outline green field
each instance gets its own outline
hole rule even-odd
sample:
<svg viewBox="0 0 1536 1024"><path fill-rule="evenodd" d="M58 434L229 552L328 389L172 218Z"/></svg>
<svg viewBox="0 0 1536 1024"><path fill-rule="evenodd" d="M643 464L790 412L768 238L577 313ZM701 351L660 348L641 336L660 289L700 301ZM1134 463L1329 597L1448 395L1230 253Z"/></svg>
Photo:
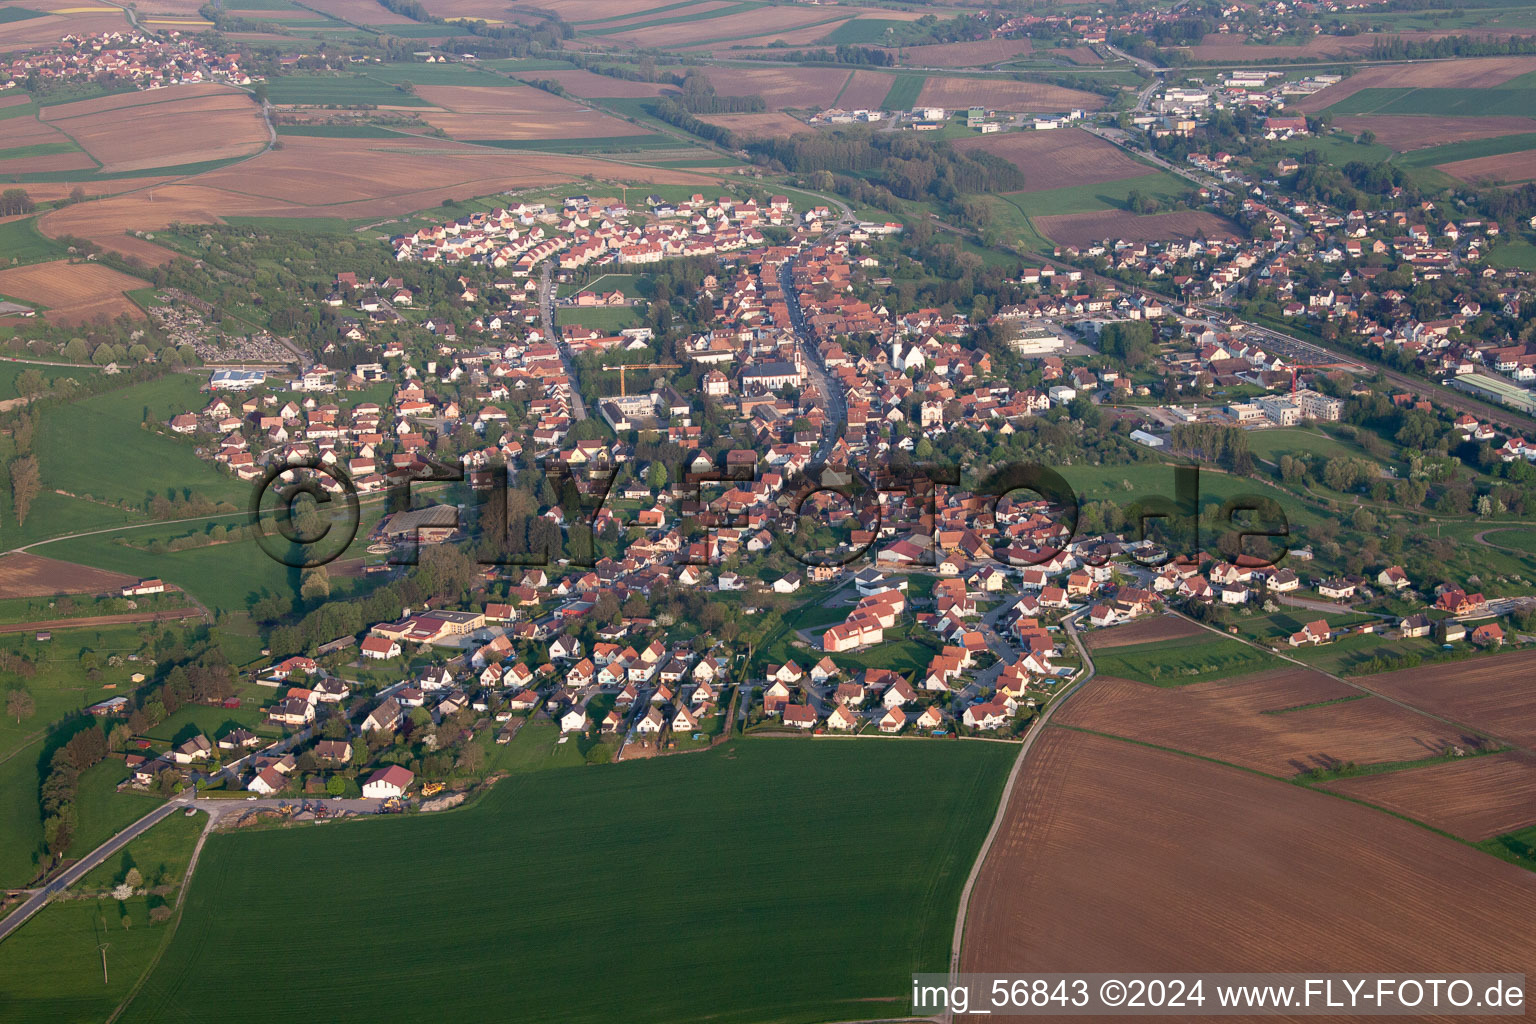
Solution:
<svg viewBox="0 0 1536 1024"><path fill-rule="evenodd" d="M1143 682L1165 687L1232 678L1280 666L1273 658L1240 642L1207 632L1197 636L1114 648L1094 652L1093 659L1098 674Z"/></svg>
<svg viewBox="0 0 1536 1024"><path fill-rule="evenodd" d="M109 899L59 901L46 908L0 946L0 1022L48 1021L93 1024L107 1019L148 967L168 933L168 926L150 921L150 907L170 905L207 816L200 814L190 817L178 813L166 818L89 874L76 886L76 891L101 891L122 882L130 867L139 869L147 888L170 890L121 902ZM107 984L102 981L102 945L106 945Z"/></svg>
<svg viewBox="0 0 1536 1024"><path fill-rule="evenodd" d="M78 825L66 856L72 858L81 857L108 840L115 834L156 808L162 801L160 797L134 792L116 792L116 786L129 777L129 771L119 758L110 758L81 773L75 803Z"/></svg>
<svg viewBox="0 0 1536 1024"><path fill-rule="evenodd" d="M121 1020L171 1022L216 1015L226 1023L324 1019L483 1019L486 1006L516 1007L515 1019L584 1022L789 1022L905 1015L913 969L943 970L947 959L959 891L993 811L1016 748L1004 744L748 739L694 755L508 778L467 811L209 837L176 936ZM290 932L296 909L328 928L322 957L307 943L268 944L258 972L239 954L251 935ZM274 864L347 864L347 869L297 893L272 881ZM505 882L508 866L526 858L559 866L559 878ZM271 981L273 971L308 980L302 1002ZM687 984L657 984L662 963L686 970ZM405 973L383 967L404 958L421 966ZM409 927L377 927L380 913ZM505 969L487 970L491 955L509 961Z"/></svg>
<svg viewBox="0 0 1536 1024"><path fill-rule="evenodd" d="M1395 158L1396 163L1413 168L1423 168L1458 161L1525 151L1536 148L1536 133L1520 133L1490 138L1454 143L1414 150ZM1536 101L1536 92L1532 92L1532 99Z"/></svg>
<svg viewBox="0 0 1536 1024"><path fill-rule="evenodd" d="M316 74L286 75L272 78L267 84L269 99L276 104L321 105L369 105L428 106L428 102L398 88L383 79L360 73L341 74Z"/></svg>
<svg viewBox="0 0 1536 1024"><path fill-rule="evenodd" d="M926 75L914 74L902 74L895 76L891 87L881 105L883 109L896 110L908 110L915 105L926 79Z"/></svg>
<svg viewBox="0 0 1536 1024"><path fill-rule="evenodd" d="M144 548L151 540L184 536L198 524L155 526L125 532L62 540L37 549L39 554L138 576L158 576L178 585L213 610L236 614L243 612L265 593L298 594L301 572L272 560L254 539L242 539L218 544L157 553ZM362 506L363 519L348 556L362 556L367 532L377 520L379 505ZM342 597L350 590L351 581L339 576L332 579L332 597ZM207 521L225 525L246 524L247 513L237 513L230 517ZM134 546L118 542L120 538L131 540Z"/></svg>
<svg viewBox="0 0 1536 1024"><path fill-rule="evenodd" d="M1336 115L1357 114L1380 114L1458 116L1528 116L1536 99L1536 90L1529 88L1501 88L1485 89L1437 88L1366 88L1327 108Z"/></svg>
<svg viewBox="0 0 1536 1024"><path fill-rule="evenodd" d="M391 63L371 67L366 73L369 77L390 84L409 82L418 85L442 85L487 86L523 88L525 83L467 64L432 64L410 62L406 63Z"/></svg>
<svg viewBox="0 0 1536 1024"><path fill-rule="evenodd" d="M181 813L175 813L162 820L82 878L78 884L81 890L109 888L122 882L130 868L138 868L147 887L175 885L181 880L197 838L207 823L207 815L201 811L191 816Z"/></svg>
<svg viewBox="0 0 1536 1024"><path fill-rule="evenodd" d="M0 844L0 885L21 886L28 884L38 873L36 854L43 844L44 836L39 805L39 759L42 753L42 743L39 739L0 762L0 826L4 831L6 841Z"/></svg>
<svg viewBox="0 0 1536 1024"><path fill-rule="evenodd" d="M46 16L46 13L15 6L0 8L0 24L15 22Z"/></svg>
<svg viewBox="0 0 1536 1024"><path fill-rule="evenodd" d="M37 231L36 217L0 223L0 266L20 265L64 258L67 254L67 248ZM7 367L0 370L7 379L14 379L14 372Z"/></svg>
<svg viewBox="0 0 1536 1024"><path fill-rule="evenodd" d="M1536 271L1536 246L1529 242L1520 240L1500 244L1489 252L1488 262L1497 267Z"/></svg>
<svg viewBox="0 0 1536 1024"><path fill-rule="evenodd" d="M1020 209L1031 217L1088 212L1114 208L1126 209L1131 191L1136 191L1165 205L1171 203L1190 190L1190 184L1166 172L1158 170L1141 176L1105 183L1065 187L1034 192L1010 193L1007 198L1016 202Z"/></svg>
<svg viewBox="0 0 1536 1024"><path fill-rule="evenodd" d="M180 412L199 412L207 403L207 396L199 394L200 376L171 374L153 381L97 395L68 405L50 408L43 414L36 447L45 486L64 490L72 494L140 506L152 495L181 496L187 489L214 500L231 500L243 508L251 488L196 457L192 444L144 427L147 420L157 424Z"/></svg>
<svg viewBox="0 0 1536 1024"><path fill-rule="evenodd" d="M888 38L899 35L909 26L910 22L871 18L860 18L845 23L818 41L818 45L852 44L877 45L887 42ZM893 35L888 37L887 32Z"/></svg>
<svg viewBox="0 0 1536 1024"><path fill-rule="evenodd" d="M557 323L563 326L578 325L601 331L617 332L622 329L634 326L641 322L641 316L633 307L621 306L619 307L564 307L557 309Z"/></svg>

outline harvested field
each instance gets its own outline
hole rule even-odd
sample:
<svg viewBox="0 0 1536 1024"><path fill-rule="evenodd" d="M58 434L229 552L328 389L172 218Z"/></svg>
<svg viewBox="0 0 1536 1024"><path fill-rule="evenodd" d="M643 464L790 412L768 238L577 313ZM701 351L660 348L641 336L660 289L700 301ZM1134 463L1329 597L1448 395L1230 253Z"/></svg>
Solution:
<svg viewBox="0 0 1536 1024"><path fill-rule="evenodd" d="M0 97L0 109L25 104L30 102L30 97L24 94L11 94Z"/></svg>
<svg viewBox="0 0 1536 1024"><path fill-rule="evenodd" d="M22 552L0 555L0 599L40 597L62 594L88 594L117 593L123 585L136 582L138 578Z"/></svg>
<svg viewBox="0 0 1536 1024"><path fill-rule="evenodd" d="M12 174L82 170L95 170L96 164L88 154L77 151L73 152L4 159L0 159L0 174Z"/></svg>
<svg viewBox="0 0 1536 1024"><path fill-rule="evenodd" d="M99 264L89 263L72 264L62 260L0 270L0 294L50 307L44 316L53 323L68 324L86 322L101 316L112 318L122 314L143 318L143 312L122 293L144 287L148 283ZM93 204L80 204L80 208L88 208Z"/></svg>
<svg viewBox="0 0 1536 1024"><path fill-rule="evenodd" d="M1016 112L1053 112L1073 109L1098 110L1106 104L1106 98L1089 92L1041 83L994 79L929 76L919 95L919 105L958 108L980 103L988 108Z"/></svg>
<svg viewBox="0 0 1536 1024"><path fill-rule="evenodd" d="M827 6L793 6L762 7L723 16L629 29L596 37L602 42L626 43L634 46L676 49L719 41L734 41L744 46L766 46L784 37L789 31L834 20L840 9ZM824 35L834 27L829 24L818 29L815 38Z"/></svg>
<svg viewBox="0 0 1536 1024"><path fill-rule="evenodd" d="M1220 216L1204 211L1183 211L1135 216L1119 210L1107 210L1087 213L1053 215L1034 218L1034 224L1041 234L1061 244L1083 246L1108 238L1138 241L1179 238L1234 238L1241 237L1235 225Z"/></svg>
<svg viewBox="0 0 1536 1024"><path fill-rule="evenodd" d="M614 13L614 4L601 1L584 3L579 1L574 3L551 5L550 9L554 10L561 6L572 8L572 13L560 13L565 20L592 21L597 23L581 26L586 31L605 32L611 28L632 27L640 23L669 18L688 16L701 18L706 14L736 5L734 0L696 0L685 7L662 10L656 9L672 5L661 0L632 13Z"/></svg>
<svg viewBox="0 0 1536 1024"><path fill-rule="evenodd" d="M68 134L98 161L106 173L209 161L253 154L267 144L269 134L257 107L246 94L232 90L194 86L169 88L151 93L147 102L130 102L145 94L110 97L44 108L40 114L49 124Z"/></svg>
<svg viewBox="0 0 1536 1024"><path fill-rule="evenodd" d="M814 24L808 27L781 32L759 39L746 40L734 39L721 42L706 42L678 48L679 52L694 55L707 54L725 58L748 55L775 57L783 47L820 47L822 39L855 19ZM777 48L767 47L751 50L747 47L776 42L783 45Z"/></svg>
<svg viewBox="0 0 1536 1024"><path fill-rule="evenodd" d="M1473 842L1536 825L1536 756L1507 752L1389 773L1338 780L1322 787L1402 814Z"/></svg>
<svg viewBox="0 0 1536 1024"><path fill-rule="evenodd" d="M1082 65L1098 65L1104 63L1103 59L1092 47L1086 46L1064 47L1045 52L1050 55L1065 58L1075 64Z"/></svg>
<svg viewBox="0 0 1536 1024"><path fill-rule="evenodd" d="M353 23L374 26L383 26L401 24L417 24L411 19L388 10L373 0L305 0L306 6L336 19Z"/></svg>
<svg viewBox="0 0 1536 1024"><path fill-rule="evenodd" d="M1458 161L1437 165L1436 169L1460 180L1475 183L1517 183L1536 179L1536 155L1529 150Z"/></svg>
<svg viewBox="0 0 1536 1024"><path fill-rule="evenodd" d="M815 131L813 127L789 115L781 113L705 115L700 115L701 120L747 136L779 137Z"/></svg>
<svg viewBox="0 0 1536 1024"><path fill-rule="evenodd" d="M40 121L36 117L18 116L4 120L3 143L0 147L4 149L36 145L68 143L69 138L53 126Z"/></svg>
<svg viewBox="0 0 1536 1024"><path fill-rule="evenodd" d="M1117 147L1077 127L1047 131L1010 132L960 140L953 144L960 150L982 150L1009 160L1023 172L1027 191L1033 192L1077 185L1090 185L1136 177L1149 173L1148 167L1133 160Z"/></svg>
<svg viewBox="0 0 1536 1024"><path fill-rule="evenodd" d="M1363 681L1371 689L1459 723L1485 731L1502 740L1526 746L1536 745L1536 666L1536 650L1494 655L1448 665L1432 665L1366 677Z"/></svg>
<svg viewBox="0 0 1536 1024"><path fill-rule="evenodd" d="M513 76L526 81L543 80L556 82L573 95L584 98L646 98L660 96L667 92L678 93L677 87L658 83L634 82L598 74L584 70L556 70L519 73Z"/></svg>
<svg viewBox="0 0 1536 1024"><path fill-rule="evenodd" d="M1250 675L1234 682L1206 682L1168 689L1104 676L1094 680L1057 713L1058 722L1181 750L1281 776L1293 776L1309 770L1331 770L1351 763L1362 765L1417 760L1439 755L1454 745L1477 746L1476 738L1462 730L1374 697L1340 701L1359 692L1320 673L1291 668Z"/></svg>
<svg viewBox="0 0 1536 1024"><path fill-rule="evenodd" d="M974 68L1009 60L1031 52L1033 43L1027 38L993 39L907 47L902 49L903 63L915 67Z"/></svg>
<svg viewBox="0 0 1536 1024"><path fill-rule="evenodd" d="M1397 64L1369 68L1358 72L1343 81L1297 101L1294 106L1307 113L1313 113L1329 107L1366 88L1490 88L1536 69L1536 56L1461 58L1452 61Z"/></svg>
<svg viewBox="0 0 1536 1024"><path fill-rule="evenodd" d="M758 95L763 97L769 109L829 107L849 78L851 72L833 68L733 68L707 68L705 73L718 94L731 96Z"/></svg>
<svg viewBox="0 0 1536 1024"><path fill-rule="evenodd" d="M1348 801L1163 751L1059 729L1048 729L1030 755L970 899L960 963L961 972L1375 971L1398 972L1493 970L1529 973L1536 969L1536 933L1527 925L1536 909L1536 887L1527 871L1454 841Z"/></svg>
<svg viewBox="0 0 1536 1024"><path fill-rule="evenodd" d="M391 217L436 206L445 198L462 198L515 188L557 184L587 174L614 181L718 187L719 175L618 164L594 158L521 152L512 160L504 152L445 141L347 139L286 136L283 147L239 164L203 173L191 181L169 183L150 192L137 192L51 211L40 218L39 228L47 235L77 234L116 248L127 230L157 231L174 222L217 223L226 215L280 217Z"/></svg>
<svg viewBox="0 0 1536 1024"><path fill-rule="evenodd" d="M1202 627L1179 616L1169 615L1159 615L1140 619L1105 629L1095 629L1085 635L1085 644L1091 650L1100 650L1199 635L1204 632Z"/></svg>
<svg viewBox="0 0 1536 1024"><path fill-rule="evenodd" d="M647 134L646 129L593 110L573 101L533 87L419 86L416 91L418 96L445 111L435 112L412 108L428 123L459 139L538 139L595 138Z"/></svg>
<svg viewBox="0 0 1536 1024"><path fill-rule="evenodd" d="M836 100L836 105L845 110L872 109L880 109L895 80L893 75L867 70L856 70Z"/></svg>
<svg viewBox="0 0 1536 1024"><path fill-rule="evenodd" d="M1441 145L1536 131L1536 118L1498 116L1486 117L1445 117L1410 115L1355 115L1336 117L1335 126L1343 131L1356 134L1367 129L1375 134L1377 142L1400 152Z"/></svg>
<svg viewBox="0 0 1536 1024"><path fill-rule="evenodd" d="M69 14L51 13L45 16L10 22L0 23L0 53L20 51L56 46L62 37L69 34L90 35L115 31L127 31L129 27L125 14L120 9L96 9Z"/></svg>

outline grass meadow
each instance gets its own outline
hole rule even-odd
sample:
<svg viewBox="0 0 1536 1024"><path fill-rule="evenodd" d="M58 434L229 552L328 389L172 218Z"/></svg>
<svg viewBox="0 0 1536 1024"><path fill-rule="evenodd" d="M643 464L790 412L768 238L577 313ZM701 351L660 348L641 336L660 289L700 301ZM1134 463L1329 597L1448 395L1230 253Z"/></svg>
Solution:
<svg viewBox="0 0 1536 1024"><path fill-rule="evenodd" d="M1167 687L1231 678L1277 667L1277 663L1269 656L1235 640L1206 632L1196 636L1109 649L1094 653L1094 664L1099 674Z"/></svg>
<svg viewBox="0 0 1536 1024"><path fill-rule="evenodd" d="M992 815L1014 747L989 743L906 743L898 740L796 741L744 739L695 755L510 777L465 811L209 837L177 933L121 1021L192 1021L215 1013L226 1023L347 1018L383 1022L483 1018L487 1006L515 1007L516 1019L575 1022L789 1022L905 1015L912 970L944 967L960 888ZM274 864L345 864L346 870L273 885ZM240 954L253 934L291 936L289 941L263 944L261 971ZM326 922L323 934L308 938L304 922ZM274 970L290 983L272 985Z"/></svg>
<svg viewBox="0 0 1536 1024"><path fill-rule="evenodd" d="M0 946L0 1022L50 1021L59 1024L96 1024L107 1019L147 969L169 933L169 925L151 921L150 909L174 902L175 893L207 816L172 814L83 878L74 891L101 891L122 882L130 868L137 868L154 895L141 895L121 903L109 898L61 901L46 908ZM107 977L103 980L103 951Z"/></svg>

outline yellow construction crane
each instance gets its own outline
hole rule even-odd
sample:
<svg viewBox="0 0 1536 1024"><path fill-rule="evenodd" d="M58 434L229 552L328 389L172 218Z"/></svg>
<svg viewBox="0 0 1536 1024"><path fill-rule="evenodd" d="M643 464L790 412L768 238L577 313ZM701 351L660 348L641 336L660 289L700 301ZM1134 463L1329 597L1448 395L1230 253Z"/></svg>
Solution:
<svg viewBox="0 0 1536 1024"><path fill-rule="evenodd" d="M619 371L621 386L621 397L627 397L625 373L629 369L642 370L675 369L683 368L678 364L623 364L611 365L605 364L600 368L605 371Z"/></svg>

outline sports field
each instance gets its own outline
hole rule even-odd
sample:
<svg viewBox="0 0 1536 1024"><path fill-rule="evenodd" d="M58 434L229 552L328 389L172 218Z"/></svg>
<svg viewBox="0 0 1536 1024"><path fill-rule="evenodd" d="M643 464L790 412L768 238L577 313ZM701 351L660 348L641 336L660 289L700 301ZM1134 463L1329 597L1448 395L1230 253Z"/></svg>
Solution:
<svg viewBox="0 0 1536 1024"><path fill-rule="evenodd" d="M748 739L697 755L511 777L465 811L210 837L191 886L179 931L121 1021L240 1021L482 1019L487 1006L515 1007L516 1020L591 1022L782 1022L895 1017L907 1013L911 970L945 968L959 890L993 812L1015 747L1000 744ZM345 864L347 870L274 884L278 864ZM240 954L254 934L293 936L294 941L263 943L261 971ZM302 939L304 921L324 922L324 936ZM304 989L302 1001L271 979L279 974Z"/></svg>

